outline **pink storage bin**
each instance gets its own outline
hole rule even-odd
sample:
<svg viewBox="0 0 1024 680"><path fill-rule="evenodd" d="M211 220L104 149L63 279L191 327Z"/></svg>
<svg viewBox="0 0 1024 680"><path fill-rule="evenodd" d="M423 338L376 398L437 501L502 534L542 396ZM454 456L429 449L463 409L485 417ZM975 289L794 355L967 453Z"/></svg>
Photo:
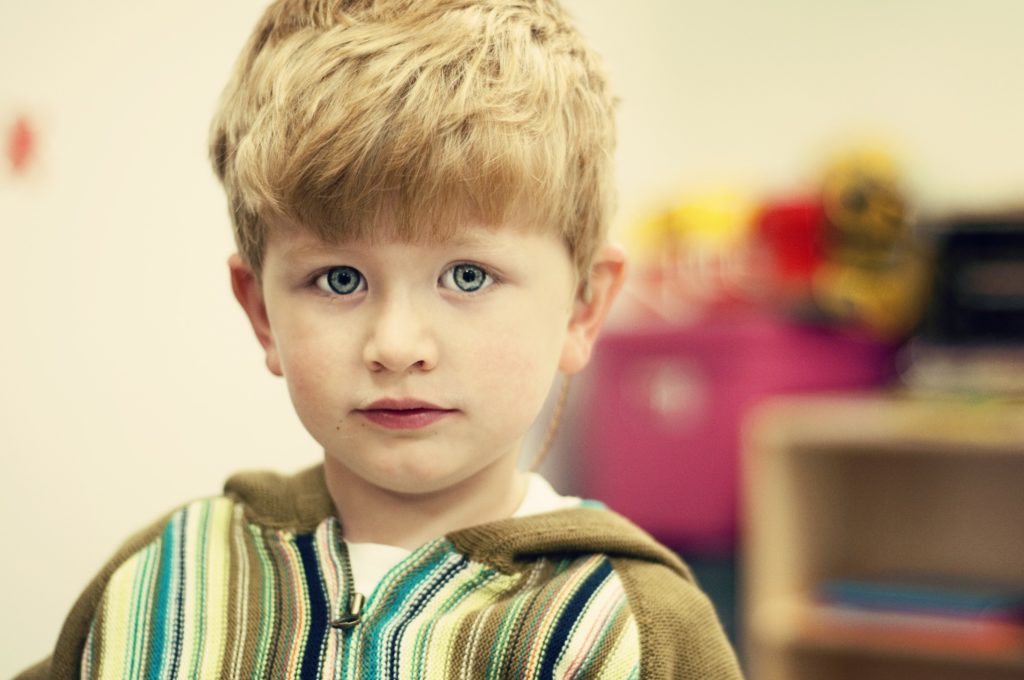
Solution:
<svg viewBox="0 0 1024 680"><path fill-rule="evenodd" d="M577 417L578 474L582 495L599 500L633 520L667 545L707 555L732 554L737 536L738 466L741 422L751 407L767 397L784 393L864 389L888 382L893 377L894 346L848 332L800 325L772 317L750 316L707 320L694 326L608 333L599 343Z"/></svg>

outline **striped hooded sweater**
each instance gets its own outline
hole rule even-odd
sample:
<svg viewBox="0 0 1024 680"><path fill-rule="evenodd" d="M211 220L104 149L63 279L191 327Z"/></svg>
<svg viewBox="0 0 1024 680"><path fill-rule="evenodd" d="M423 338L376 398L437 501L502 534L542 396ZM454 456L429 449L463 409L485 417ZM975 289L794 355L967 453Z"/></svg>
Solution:
<svg viewBox="0 0 1024 680"><path fill-rule="evenodd" d="M741 677L734 655L707 598L700 592L682 561L622 517L600 507L582 507L472 527L426 543L389 571L363 604L357 600L339 524L319 466L290 477L267 473L237 474L227 482L224 495L190 503L130 538L90 584L68 615L52 656L23 673L19 678L392 678L396 679L607 678L712 680Z"/></svg>

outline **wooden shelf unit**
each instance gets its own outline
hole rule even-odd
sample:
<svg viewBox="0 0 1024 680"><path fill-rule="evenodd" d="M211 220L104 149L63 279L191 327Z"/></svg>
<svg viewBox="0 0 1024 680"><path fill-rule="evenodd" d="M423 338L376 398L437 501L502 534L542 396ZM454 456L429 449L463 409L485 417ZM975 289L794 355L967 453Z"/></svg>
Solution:
<svg viewBox="0 0 1024 680"><path fill-rule="evenodd" d="M814 627L814 589L826 579L858 577L879 573L927 573L1024 587L1024 403L939 401L884 395L780 398L762 406L748 422L744 440L743 481L743 617L745 652L751 680L918 680L1000 680L1024 677L1024 648L989 652L953 646L943 648L825 634Z"/></svg>

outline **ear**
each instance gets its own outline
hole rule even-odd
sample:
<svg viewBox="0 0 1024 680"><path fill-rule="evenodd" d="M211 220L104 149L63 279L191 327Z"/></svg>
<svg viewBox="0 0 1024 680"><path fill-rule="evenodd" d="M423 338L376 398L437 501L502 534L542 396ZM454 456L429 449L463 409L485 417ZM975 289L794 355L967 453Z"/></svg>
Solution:
<svg viewBox="0 0 1024 680"><path fill-rule="evenodd" d="M590 269L589 287L586 292L581 289L574 304L574 309L569 322L567 335L559 364L559 370L567 375L577 373L587 365L601 328L615 298L624 283L626 271L626 258L624 250L619 245L605 244L598 253Z"/></svg>
<svg viewBox="0 0 1024 680"><path fill-rule="evenodd" d="M228 260L232 289L236 298L248 317L257 338L265 352L267 368L275 375L279 376L283 375L264 299L261 282L253 271L238 254L232 254Z"/></svg>

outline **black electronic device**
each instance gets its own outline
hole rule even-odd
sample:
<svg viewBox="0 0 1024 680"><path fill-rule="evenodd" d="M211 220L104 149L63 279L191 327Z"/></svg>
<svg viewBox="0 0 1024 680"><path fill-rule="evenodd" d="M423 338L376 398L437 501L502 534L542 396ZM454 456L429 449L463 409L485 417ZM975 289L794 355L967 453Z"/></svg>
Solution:
<svg viewBox="0 0 1024 680"><path fill-rule="evenodd" d="M1024 344L1024 215L1017 217L961 218L947 223L938 238L935 265L935 280L921 335L924 340L937 345L987 345Z"/></svg>
<svg viewBox="0 0 1024 680"><path fill-rule="evenodd" d="M912 389L929 392L953 392L995 396L1024 395L1024 213L990 216L960 217L944 221L935 231L934 278L927 310L918 335L909 343L902 375L904 382Z"/></svg>

